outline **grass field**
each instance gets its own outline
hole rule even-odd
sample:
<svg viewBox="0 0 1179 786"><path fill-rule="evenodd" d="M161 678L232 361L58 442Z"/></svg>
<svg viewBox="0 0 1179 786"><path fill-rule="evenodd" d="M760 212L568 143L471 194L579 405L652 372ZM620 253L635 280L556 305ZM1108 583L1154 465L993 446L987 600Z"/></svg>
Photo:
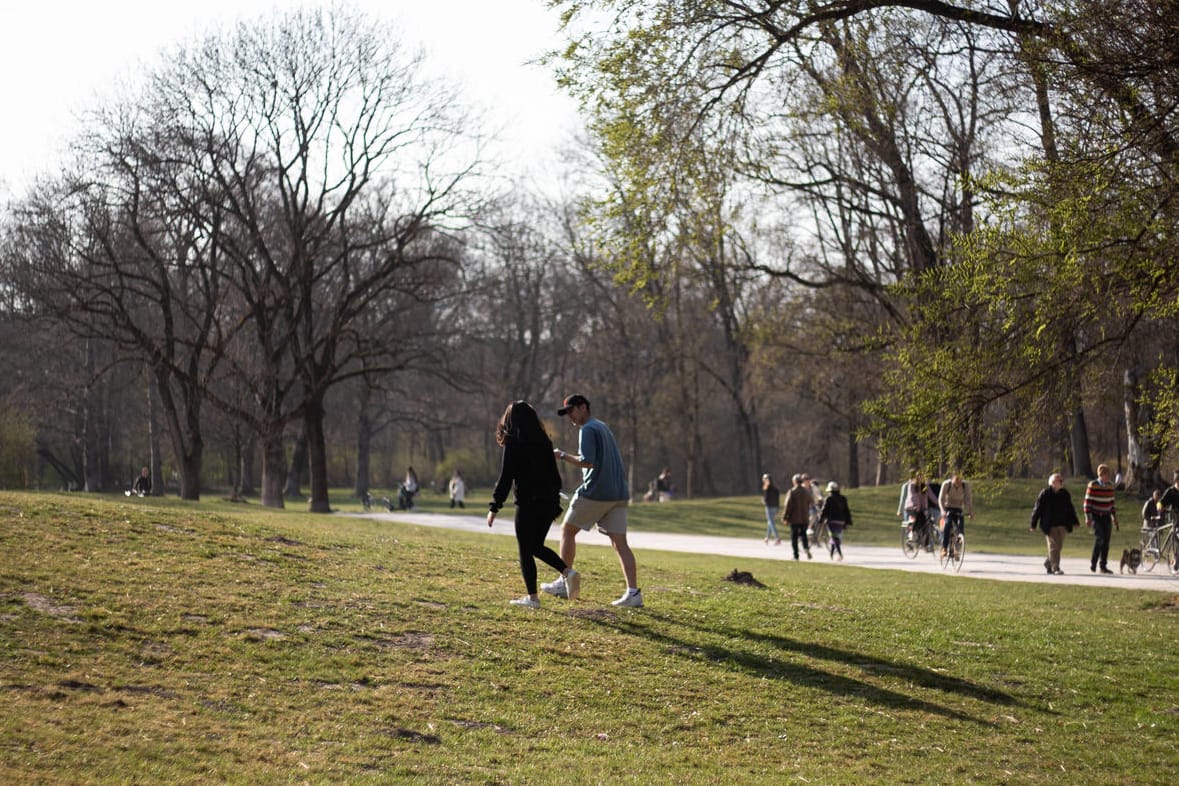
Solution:
<svg viewBox="0 0 1179 786"><path fill-rule="evenodd" d="M221 503L0 492L0 693L0 784L94 783L531 784L1027 783L1159 784L1173 782L1179 721L1179 597L1157 592L1005 583L774 561L747 563L765 589L723 582L731 559L645 552L640 567L647 608L618 611L607 602L617 594L617 562L608 548L582 546L577 562L586 579L580 602L548 601L536 612L506 605L521 587L512 541L445 530ZM633 526L760 537L760 508L754 498L634 506ZM999 494L973 525L972 538L1019 541L1038 554L1043 541L1025 533L1029 496L1013 492L1008 521ZM862 541L894 539L895 497L852 499ZM475 493L468 511L484 509ZM425 497L424 508L447 503Z"/></svg>

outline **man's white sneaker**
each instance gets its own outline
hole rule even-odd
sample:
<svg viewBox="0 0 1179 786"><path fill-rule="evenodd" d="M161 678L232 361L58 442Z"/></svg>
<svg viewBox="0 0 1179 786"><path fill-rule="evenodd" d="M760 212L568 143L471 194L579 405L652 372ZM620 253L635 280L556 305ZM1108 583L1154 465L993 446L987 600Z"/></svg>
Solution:
<svg viewBox="0 0 1179 786"><path fill-rule="evenodd" d="M569 600L575 600L579 597L581 576L576 570L570 569L569 573L564 576L566 595Z"/></svg>
<svg viewBox="0 0 1179 786"><path fill-rule="evenodd" d="M540 584L540 589L549 594L562 598L569 598L568 591L565 579L562 575L552 582Z"/></svg>
<svg viewBox="0 0 1179 786"><path fill-rule="evenodd" d="M612 605L618 607L641 607L644 605L642 596L640 590L637 589L632 591L628 590L622 597L612 602Z"/></svg>
<svg viewBox="0 0 1179 786"><path fill-rule="evenodd" d="M516 605L536 609L540 608L540 603L538 599L534 599L528 596L524 596L519 598L513 599L510 602L511 605Z"/></svg>

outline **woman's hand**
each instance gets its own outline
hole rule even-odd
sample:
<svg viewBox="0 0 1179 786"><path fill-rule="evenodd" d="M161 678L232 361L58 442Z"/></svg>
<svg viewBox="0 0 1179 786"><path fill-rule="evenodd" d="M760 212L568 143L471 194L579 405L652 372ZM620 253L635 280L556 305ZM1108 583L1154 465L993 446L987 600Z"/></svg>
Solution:
<svg viewBox="0 0 1179 786"><path fill-rule="evenodd" d="M496 517L496 513L492 511L489 511L487 517L487 524L489 528L491 528Z"/></svg>

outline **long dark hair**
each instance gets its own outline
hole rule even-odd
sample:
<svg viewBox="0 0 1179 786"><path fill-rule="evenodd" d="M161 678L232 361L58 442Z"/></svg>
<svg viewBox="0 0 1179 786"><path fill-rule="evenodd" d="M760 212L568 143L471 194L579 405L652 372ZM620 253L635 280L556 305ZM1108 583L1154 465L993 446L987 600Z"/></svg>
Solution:
<svg viewBox="0 0 1179 786"><path fill-rule="evenodd" d="M551 449L551 440L545 431L535 410L526 401L520 400L508 405L496 428L496 441L498 445L503 446L510 440L520 443L547 443Z"/></svg>

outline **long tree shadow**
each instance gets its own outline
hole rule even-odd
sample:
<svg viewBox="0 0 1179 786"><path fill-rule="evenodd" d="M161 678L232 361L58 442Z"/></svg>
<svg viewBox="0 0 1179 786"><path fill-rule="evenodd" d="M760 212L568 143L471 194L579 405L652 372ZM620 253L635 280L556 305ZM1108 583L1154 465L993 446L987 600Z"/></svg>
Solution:
<svg viewBox="0 0 1179 786"><path fill-rule="evenodd" d="M825 660L858 666L874 673L886 672L909 680L921 686L1005 706L1019 703L1009 694L919 667L818 644L798 641L787 637L727 629L709 628L680 619L667 617L649 611L634 619L595 619L595 623L656 641L666 646L669 651L694 659L704 659L742 670L761 678L783 680L828 692L834 695L858 698L893 709L921 711L960 721L968 721L990 727L993 723L953 708L876 685L870 682L789 660L781 660L733 647L700 643L705 636L696 639L680 638L644 623L648 621L662 625L668 630L675 626L694 628L707 636L767 643L779 649Z"/></svg>

